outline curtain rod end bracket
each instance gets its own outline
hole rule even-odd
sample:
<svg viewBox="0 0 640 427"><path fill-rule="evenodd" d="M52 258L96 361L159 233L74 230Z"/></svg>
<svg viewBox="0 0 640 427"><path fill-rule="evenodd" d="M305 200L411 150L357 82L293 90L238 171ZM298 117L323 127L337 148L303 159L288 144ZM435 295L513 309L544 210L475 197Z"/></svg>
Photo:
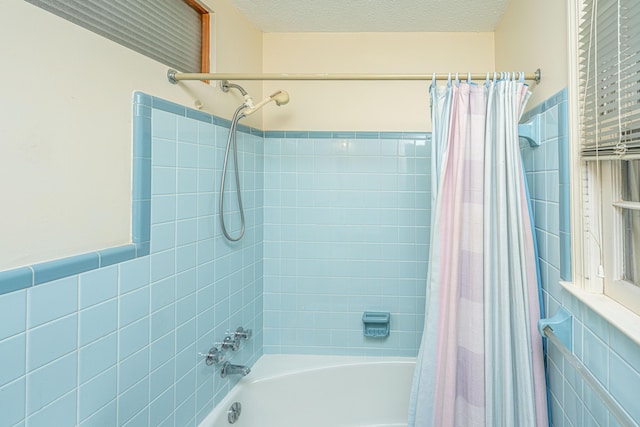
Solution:
<svg viewBox="0 0 640 427"><path fill-rule="evenodd" d="M178 81L175 77L177 73L177 71L173 69L169 69L167 72L167 77L168 81L172 84L177 84L178 82Z"/></svg>
<svg viewBox="0 0 640 427"><path fill-rule="evenodd" d="M541 80L541 69L539 68L535 70L534 76L534 80L536 84L539 84Z"/></svg>
<svg viewBox="0 0 640 427"><path fill-rule="evenodd" d="M561 306L558 309L555 315L550 318L542 319L538 320L538 329L542 337L547 337L545 330L548 327L564 345L569 351L573 351L572 314Z"/></svg>

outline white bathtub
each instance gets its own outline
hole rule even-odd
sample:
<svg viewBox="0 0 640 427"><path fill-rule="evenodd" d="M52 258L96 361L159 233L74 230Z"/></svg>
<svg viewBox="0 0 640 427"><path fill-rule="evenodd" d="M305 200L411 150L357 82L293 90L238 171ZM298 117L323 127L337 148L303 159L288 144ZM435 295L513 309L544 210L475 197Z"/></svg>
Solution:
<svg viewBox="0 0 640 427"><path fill-rule="evenodd" d="M415 358L285 355L264 355L257 361L249 375L243 378L201 423L200 427L362 427L394 427L407 426L407 411L413 373L415 365ZM240 402L242 406L241 415L233 425L228 422L228 410L234 402Z"/></svg>

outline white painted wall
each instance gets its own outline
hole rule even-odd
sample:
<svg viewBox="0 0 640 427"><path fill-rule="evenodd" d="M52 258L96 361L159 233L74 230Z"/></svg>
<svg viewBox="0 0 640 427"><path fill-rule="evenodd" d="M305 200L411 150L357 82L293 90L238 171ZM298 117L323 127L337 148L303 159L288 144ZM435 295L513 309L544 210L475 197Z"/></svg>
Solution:
<svg viewBox="0 0 640 427"><path fill-rule="evenodd" d="M494 69L494 33L264 33L264 73L397 73L418 74L455 71L487 72ZM264 116L265 129L273 130L423 131L430 129L428 88L429 82L406 81L402 82L299 82L284 81L280 82L264 82L264 96L283 88L291 94L291 101L286 107L265 109Z"/></svg>
<svg viewBox="0 0 640 427"><path fill-rule="evenodd" d="M495 47L496 69L505 70L533 72L540 67L542 71L542 82L538 85L532 86L533 94L528 103L529 108L533 107L568 86L568 75L567 6L568 2L555 0L510 0L509 5L495 33Z"/></svg>
<svg viewBox="0 0 640 427"><path fill-rule="evenodd" d="M204 110L226 118L232 114L240 98L199 82L182 83L176 86L168 83L165 76L168 67L99 36L23 1L0 1L0 56L3 66L3 82L0 97L0 270L123 244L130 241L131 155L131 117L132 93L137 90L193 107L197 98L204 104ZM262 34L225 0L204 0L216 14L215 67L224 72L260 72L262 67ZM262 83L254 82L245 85L248 90L260 95ZM256 115L245 122L260 127L262 117Z"/></svg>

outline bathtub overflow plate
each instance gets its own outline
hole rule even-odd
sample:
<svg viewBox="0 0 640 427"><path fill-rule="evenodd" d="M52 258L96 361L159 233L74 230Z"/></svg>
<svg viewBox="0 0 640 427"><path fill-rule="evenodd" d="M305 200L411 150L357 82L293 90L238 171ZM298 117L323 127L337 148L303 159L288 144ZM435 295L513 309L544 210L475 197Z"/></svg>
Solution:
<svg viewBox="0 0 640 427"><path fill-rule="evenodd" d="M228 413L228 421L230 424L234 424L238 419L240 416L242 408L242 406L240 402L234 402L231 406L227 413Z"/></svg>

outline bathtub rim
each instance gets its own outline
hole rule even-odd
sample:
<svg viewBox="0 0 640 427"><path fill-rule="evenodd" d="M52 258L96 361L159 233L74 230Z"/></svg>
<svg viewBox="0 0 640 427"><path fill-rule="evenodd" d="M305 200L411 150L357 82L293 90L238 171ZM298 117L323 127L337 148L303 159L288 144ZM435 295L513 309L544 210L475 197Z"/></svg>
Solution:
<svg viewBox="0 0 640 427"><path fill-rule="evenodd" d="M207 427L216 419L226 413L230 404L234 401L242 390L252 384L269 381L306 372L320 371L326 369L352 366L394 364L411 365L415 366L418 357L396 356L359 356L325 355L289 354L264 354L252 365L250 374L240 379L236 385L214 406L203 420L199 423L197 427ZM217 369L214 375L218 373Z"/></svg>
<svg viewBox="0 0 640 427"><path fill-rule="evenodd" d="M417 357L391 356L353 356L331 355L311 355L289 354L263 354L255 363L252 368L252 373L240 380L238 385L265 381L296 374L332 368L360 365L395 364L410 364L415 365ZM253 372L257 375L252 376Z"/></svg>

